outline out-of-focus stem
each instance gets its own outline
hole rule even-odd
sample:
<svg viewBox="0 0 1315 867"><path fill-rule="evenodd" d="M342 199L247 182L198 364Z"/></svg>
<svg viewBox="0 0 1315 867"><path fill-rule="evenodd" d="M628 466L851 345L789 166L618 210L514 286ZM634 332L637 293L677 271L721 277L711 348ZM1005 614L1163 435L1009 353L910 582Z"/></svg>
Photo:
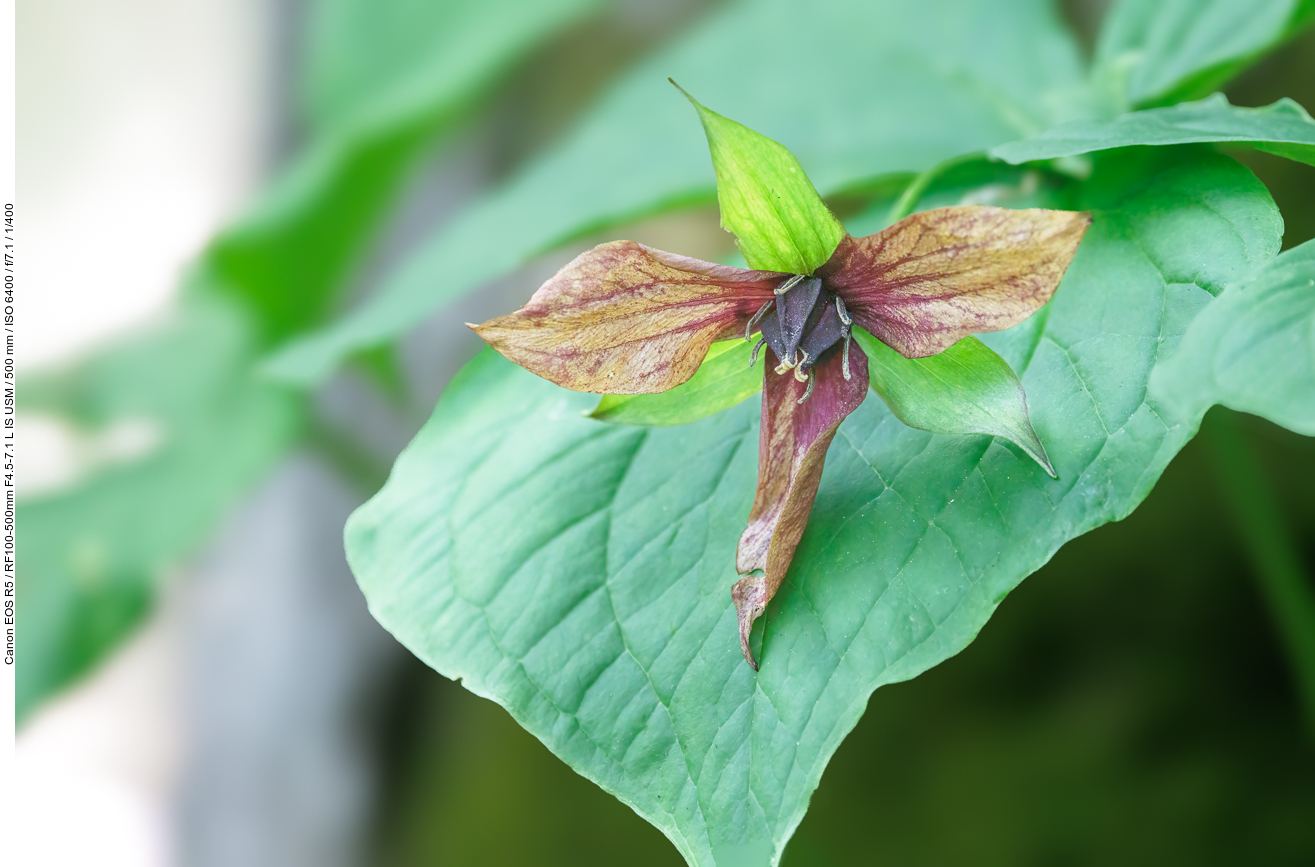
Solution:
<svg viewBox="0 0 1315 867"><path fill-rule="evenodd" d="M343 432L320 420L313 420L306 431L306 444L322 458L364 497L370 497L379 491L388 478L390 467L388 463L371 454Z"/></svg>
<svg viewBox="0 0 1315 867"><path fill-rule="evenodd" d="M910 215L933 181L946 171L958 165L984 158L982 153L971 153L946 160L925 170L914 177L893 206L887 217L888 224L893 224Z"/></svg>
<svg viewBox="0 0 1315 867"><path fill-rule="evenodd" d="M1310 734L1315 738L1315 587L1257 459L1234 413L1216 409L1205 426L1206 437L1223 490L1225 500L1292 665Z"/></svg>

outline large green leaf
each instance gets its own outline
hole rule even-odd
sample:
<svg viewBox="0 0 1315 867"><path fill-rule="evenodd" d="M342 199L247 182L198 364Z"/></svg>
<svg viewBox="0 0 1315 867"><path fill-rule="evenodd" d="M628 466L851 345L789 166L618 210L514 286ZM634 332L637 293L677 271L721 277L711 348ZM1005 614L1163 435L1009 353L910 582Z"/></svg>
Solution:
<svg viewBox="0 0 1315 867"><path fill-rule="evenodd" d="M1285 98L1263 109L1231 106L1223 94L1215 94L1201 101L1130 113L1108 121L1080 120L1054 127L1030 138L997 146L990 151L991 155L1012 164L1065 157L1126 146L1225 142L1254 147L1315 166L1315 120L1296 102Z"/></svg>
<svg viewBox="0 0 1315 867"><path fill-rule="evenodd" d="M1095 79L1113 94L1120 108L1198 98L1218 88L1242 68L1292 33L1306 18L1299 0L1118 0L1108 12L1099 37L1095 60Z"/></svg>
<svg viewBox="0 0 1315 867"><path fill-rule="evenodd" d="M711 201L714 190L706 149L684 99L666 83L670 76L707 102L791 149L824 195L883 173L924 169L957 154L988 148L1069 119L1064 92L1081 86L1077 49L1047 0L998 3L987 0L955 0L797 3L792 0L742 0L718 12L661 53L640 64L611 89L572 136L432 237L365 305L324 332L294 343L270 362L275 375L306 384L324 379L347 354L392 340L453 299L570 238L683 203ZM784 60L781 50L802 45L800 60Z"/></svg>
<svg viewBox="0 0 1315 867"><path fill-rule="evenodd" d="M1193 322L1174 356L1156 371L1151 387L1158 400L1173 407L1217 403L1241 411L1263 416L1301 434L1315 437L1315 240L1289 250L1232 286Z"/></svg>
<svg viewBox="0 0 1315 867"><path fill-rule="evenodd" d="M1072 205L1092 209L1096 219L1055 298L1039 316L988 341L1023 376L1034 422L1060 474L1055 482L1030 459L986 438L943 437L907 428L874 399L845 420L830 451L813 514L787 580L755 631L763 667L756 675L739 657L729 586L736 580L734 550L752 501L758 451L756 400L682 428L641 429L607 426L580 416L593 399L558 389L489 352L476 359L451 385L430 422L400 458L385 489L352 517L346 533L349 558L377 618L426 663L503 706L556 754L659 826L692 864L774 864L803 814L825 765L878 686L912 677L967 646L1008 592L1071 538L1131 512L1198 425L1203 404L1170 414L1147 396L1147 380L1193 319L1228 284L1278 253L1282 223L1267 192L1245 168L1222 156L1163 150L1097 160L1096 173Z"/></svg>
<svg viewBox="0 0 1315 867"><path fill-rule="evenodd" d="M20 604L22 659L17 675L17 712L21 717L37 702L86 670L141 619L166 571L198 544L236 497L257 481L294 439L301 423L300 399L285 389L252 380L252 365L259 353L249 321L231 300L205 289L187 294L174 321L145 340L117 349L57 379L26 380L22 400L27 409L58 413L89 434L127 424L155 434L159 445L136 460L109 465L73 489L19 503L18 518L22 533Z"/></svg>

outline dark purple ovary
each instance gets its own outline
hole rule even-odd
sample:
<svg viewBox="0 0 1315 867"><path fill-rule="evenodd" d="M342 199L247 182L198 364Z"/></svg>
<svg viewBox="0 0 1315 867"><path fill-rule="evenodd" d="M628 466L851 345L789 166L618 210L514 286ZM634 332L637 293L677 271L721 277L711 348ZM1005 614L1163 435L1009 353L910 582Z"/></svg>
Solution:
<svg viewBox="0 0 1315 867"><path fill-rule="evenodd" d="M810 277L792 282L788 280L782 284L790 287L777 296L775 308L761 320L761 332L768 345L787 368L797 368L802 371L811 368L822 353L849 337L850 325L849 318L839 298L826 289L820 277Z"/></svg>

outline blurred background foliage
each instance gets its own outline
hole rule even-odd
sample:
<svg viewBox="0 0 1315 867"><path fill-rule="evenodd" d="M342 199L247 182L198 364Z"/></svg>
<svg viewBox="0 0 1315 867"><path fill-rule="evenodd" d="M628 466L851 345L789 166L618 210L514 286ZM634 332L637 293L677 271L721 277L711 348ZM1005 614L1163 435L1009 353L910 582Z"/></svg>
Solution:
<svg viewBox="0 0 1315 867"><path fill-rule="evenodd" d="M87 672L144 618L164 577L184 565L223 517L292 450L308 451L370 495L449 377L479 346L460 324L511 307L603 229L708 259L733 255L730 237L718 231L706 155L671 157L670 172L619 182L607 170L574 202L580 175L614 150L625 171L670 145L649 135L688 106L627 102L626 75L656 52L697 53L704 21L732 35L741 4L692 0L660 4L590 0L486 0L480 3L324 0L294 5L298 48L280 114L285 152L264 193L194 263L168 324L75 367L24 379L23 410L56 415L88 433L128 421L153 426L155 446L142 457L102 467L72 487L22 503L20 715ZM786 857L785 864L909 864L1308 863L1315 852L1315 754L1290 669L1218 468L1238 429L1306 562L1315 564L1315 449L1311 440L1217 409L1134 517L1078 539L1016 592L969 650L916 680L881 692L833 762ZM473 696L412 660L390 661L377 672L388 693L367 716L381 780L365 862L392 865L534 863L680 864L661 834L557 760L495 705ZM991 116L975 128L948 112L939 145L913 135L900 151L890 127L926 124L917 103L945 95L902 91L904 115L864 114L866 98L881 101L882 81L848 81L821 103L856 113L842 125L819 124L802 101L762 128L794 146L814 135L858 138L817 148L853 162L801 159L842 214L882 213L914 173L945 157L1000 141ZM1220 56L1191 65L1167 49L1161 66L1138 67L1125 95L1134 104L1165 104L1223 88L1235 105L1264 106L1285 95L1315 109L1315 32L1307 30L1256 63L1267 14L1295 34L1315 13L1315 3L1259 2L1243 27L1221 24ZM1036 27L1045 51L1027 61L1051 70L1048 125L1078 111L1065 101L1083 60L1114 81L1117 51L1165 37L1137 30L1138 8L1164 7L1188 23L1227 3L1121 3L1125 29L1098 37L1108 3L1067 0ZM451 266L452 286L431 291L455 301L468 286L484 290L423 321L418 306L395 307L376 335L340 346L355 353L337 374L311 362L293 377L286 347L335 323L378 291L441 278ZM827 39L781 46L750 30L705 52L709 80L762 73L809 83L809 52L828 52ZM1267 185L1285 216L1285 249L1315 237L1315 168L1253 151L1237 154ZM909 50L927 55L989 43L990 33L956 25ZM1019 2L984 20L1005 27L1035 4ZM862 44L861 30L832 35L851 50ZM733 116L769 118L770 99ZM838 22L865 5L828 3ZM1067 26L1077 35L1073 52L1054 33ZM634 140L649 150L624 155Z"/></svg>

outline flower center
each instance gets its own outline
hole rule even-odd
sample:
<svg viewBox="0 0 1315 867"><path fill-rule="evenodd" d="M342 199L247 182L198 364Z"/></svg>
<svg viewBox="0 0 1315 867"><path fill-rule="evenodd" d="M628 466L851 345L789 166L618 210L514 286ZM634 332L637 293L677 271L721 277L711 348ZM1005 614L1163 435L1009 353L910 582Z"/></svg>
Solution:
<svg viewBox="0 0 1315 867"><path fill-rule="evenodd" d="M754 362L763 343L769 345L779 360L775 373L782 375L791 370L798 381L809 383L800 404L812 393L814 377L813 368L823 353L839 343L843 344L843 375L847 381L850 377L848 359L852 322L840 297L829 290L820 278L792 274L775 289L775 298L765 304L750 321L746 331L747 340L755 325L760 325L762 338L753 352Z"/></svg>

